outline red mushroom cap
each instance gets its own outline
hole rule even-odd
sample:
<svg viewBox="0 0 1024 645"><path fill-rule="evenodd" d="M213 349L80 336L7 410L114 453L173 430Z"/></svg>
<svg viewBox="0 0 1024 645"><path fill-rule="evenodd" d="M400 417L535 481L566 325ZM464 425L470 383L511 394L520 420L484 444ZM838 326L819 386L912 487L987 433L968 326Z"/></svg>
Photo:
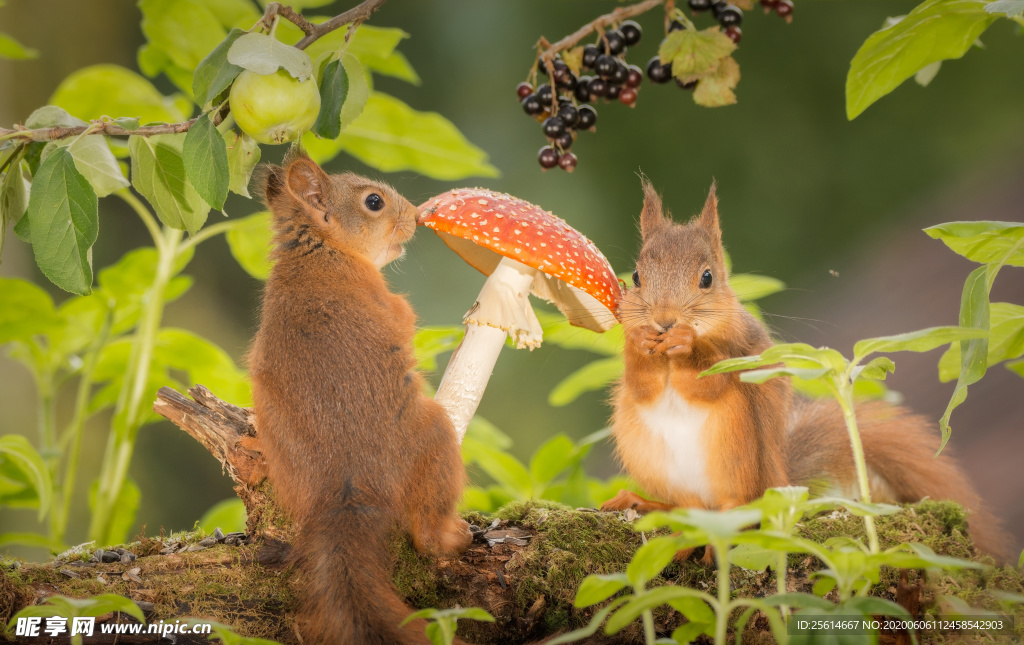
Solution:
<svg viewBox="0 0 1024 645"><path fill-rule="evenodd" d="M420 205L418 224L433 229L447 245L485 275L489 275L501 259L493 254L508 257L558 279L592 296L612 312L616 312L622 290L613 269L605 257L591 241L559 218L535 205L507 194L480 188L462 188L445 192ZM481 253L462 240L494 253ZM549 299L554 299L549 291L536 294Z"/></svg>

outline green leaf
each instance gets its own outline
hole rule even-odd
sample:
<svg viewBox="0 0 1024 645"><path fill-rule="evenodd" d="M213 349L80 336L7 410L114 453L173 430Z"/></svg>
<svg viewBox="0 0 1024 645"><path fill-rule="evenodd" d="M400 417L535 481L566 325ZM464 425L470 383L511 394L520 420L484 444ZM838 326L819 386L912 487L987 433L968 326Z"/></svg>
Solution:
<svg viewBox="0 0 1024 645"><path fill-rule="evenodd" d="M227 53L227 60L232 64L262 75L274 74L278 69L283 68L294 78L304 80L310 77L313 72L312 61L309 54L286 44L266 34L251 32L243 35L233 42Z"/></svg>
<svg viewBox="0 0 1024 645"><path fill-rule="evenodd" d="M731 540L740 533L743 529L759 522L762 516L761 510L740 507L726 511L711 511L700 509L677 509L670 512L653 512L638 520L636 526L637 530L645 531L661 527L668 527L675 531L683 532L683 536L697 543L708 543Z"/></svg>
<svg viewBox="0 0 1024 645"><path fill-rule="evenodd" d="M0 33L0 58L19 60L34 59L38 57L38 51L24 46L11 36L5 33Z"/></svg>
<svg viewBox="0 0 1024 645"><path fill-rule="evenodd" d="M106 536L106 542L113 544L123 543L127 541L131 530L134 524L137 512L141 502L141 491L130 475L124 481L118 494L116 502L112 506L112 515L109 526L109 530ZM98 488L98 480L93 484L93 489Z"/></svg>
<svg viewBox="0 0 1024 645"><path fill-rule="evenodd" d="M266 280L272 267L272 262L269 258L273 233L271 226L272 216L270 212L264 211L236 220L234 226L227 231L226 238L231 254L248 273L257 279Z"/></svg>
<svg viewBox="0 0 1024 645"><path fill-rule="evenodd" d="M157 215L164 224L173 228L187 230L191 235L199 230L205 222L210 207L187 180L182 153L184 135L159 135L150 137L133 136L128 139L132 163L132 184L152 205Z"/></svg>
<svg viewBox="0 0 1024 645"><path fill-rule="evenodd" d="M9 223L19 223L26 213L29 196L30 183L25 177L20 159L12 162L0 183L0 258L2 258L2 253L5 241L6 231Z"/></svg>
<svg viewBox="0 0 1024 645"><path fill-rule="evenodd" d="M640 617L643 612L648 611L667 603L676 601L681 598L695 598L699 600L706 595L702 592L684 587L668 586L661 586L639 595L633 597L609 618L605 627L605 633L610 635L619 632L635 620Z"/></svg>
<svg viewBox="0 0 1024 645"><path fill-rule="evenodd" d="M563 434L559 434L549 439L536 450L530 461L530 474L540 489L546 486L565 470L572 465L577 451L574 443L569 437Z"/></svg>
<svg viewBox="0 0 1024 645"><path fill-rule="evenodd" d="M535 312L542 327L545 343L554 344L566 349L578 349L608 356L617 356L621 354L624 343L623 330L620 324L603 333L599 333L570 324L566 317L560 313L555 313L536 308Z"/></svg>
<svg viewBox="0 0 1024 645"><path fill-rule="evenodd" d="M137 324L145 300L149 299L149 292L156 275L158 256L156 249L152 247L143 247L128 252L116 263L98 271L99 291L108 302L112 303L112 333L117 335L128 331ZM191 286L191 279L184 276L177 276L171 280L163 296L164 303L171 302L185 292Z"/></svg>
<svg viewBox="0 0 1024 645"><path fill-rule="evenodd" d="M70 127L83 126L87 125L87 122L70 115L64 108L54 105L47 105L33 111L25 122L26 127L32 129L56 126Z"/></svg>
<svg viewBox="0 0 1024 645"><path fill-rule="evenodd" d="M8 434L0 437L0 455L11 462L25 475L27 480L31 483L39 500L38 518L41 522L49 509L52 499L53 488L50 473L41 456L23 435Z"/></svg>
<svg viewBox="0 0 1024 645"><path fill-rule="evenodd" d="M996 0L985 5L985 10L990 13L997 13L1004 14L1006 17L1011 18L1024 15L1024 0Z"/></svg>
<svg viewBox="0 0 1024 645"><path fill-rule="evenodd" d="M138 6L142 13L141 27L150 44L161 51L178 67L188 71L195 70L202 60L224 40L226 33L217 15L212 12L204 0L139 0Z"/></svg>
<svg viewBox="0 0 1024 645"><path fill-rule="evenodd" d="M730 550L728 556L729 560L734 566L738 566L749 570L758 571L764 571L767 567L776 565L778 561L778 553L771 549L752 544L741 544Z"/></svg>
<svg viewBox="0 0 1024 645"><path fill-rule="evenodd" d="M329 62L324 69L319 88L321 100L320 110L311 130L318 137L328 139L336 139L341 131L341 109L348 93L349 82L347 73L340 60L335 59Z"/></svg>
<svg viewBox="0 0 1024 645"><path fill-rule="evenodd" d="M672 560L679 550L679 546L674 538L666 536L652 539L638 549L626 569L626 575L634 589L643 589L647 583L657 577L661 572Z"/></svg>
<svg viewBox="0 0 1024 645"><path fill-rule="evenodd" d="M987 371L988 338L984 337L960 342L961 360L961 369L954 392L940 421L940 428L942 436L939 452L944 448L951 435L951 428L949 421L953 410L966 400L969 386L979 381ZM991 265L984 265L974 270L967 278L962 292L959 323L965 327L987 330L990 326L989 277Z"/></svg>
<svg viewBox="0 0 1024 645"><path fill-rule="evenodd" d="M184 121L191 112L190 102L182 96L165 97L146 79L127 69L116 65L103 64L86 67L71 74L63 80L51 98L49 103L63 108L80 119L97 119L104 115L137 117L142 123L163 122L171 123Z"/></svg>
<svg viewBox="0 0 1024 645"><path fill-rule="evenodd" d="M868 596L856 596L847 600L838 607L837 612L841 608L851 607L866 615L896 616L911 619L910 613L904 607L886 599Z"/></svg>
<svg viewBox="0 0 1024 645"><path fill-rule="evenodd" d="M201 107L207 106L230 86L233 81L242 70L242 68L229 62L227 58L228 51L234 42L245 33L242 29L234 28L227 35L198 65L194 74L192 88L195 101Z"/></svg>
<svg viewBox="0 0 1024 645"><path fill-rule="evenodd" d="M37 264L43 273L56 285L70 292L85 295L92 291L91 249L98 235L98 200L93 188L77 169L72 154L66 148L57 150L42 162L32 184L26 217L30 221L32 245Z"/></svg>
<svg viewBox="0 0 1024 645"><path fill-rule="evenodd" d="M693 99L696 104L706 107L720 107L735 104L737 100L734 91L740 79L740 69L738 63L730 56L723 57L715 70L701 77L701 78L693 93Z"/></svg>
<svg viewBox="0 0 1024 645"><path fill-rule="evenodd" d="M52 299L44 290L28 281L20 279L0 277L0 301L3 305L0 309L0 345L15 340L27 339L36 334L45 334L57 327L58 319Z"/></svg>
<svg viewBox="0 0 1024 645"><path fill-rule="evenodd" d="M592 574L584 578L577 591L574 602L574 607L581 608L591 606L609 598L630 584L629 580L625 574Z"/></svg>
<svg viewBox="0 0 1024 645"><path fill-rule="evenodd" d="M182 158L187 179L194 186L195 190L204 201L213 207L222 210L228 194L230 175L228 155L224 139L212 121L212 113L207 113L194 122L185 136L182 149Z"/></svg>
<svg viewBox="0 0 1024 645"><path fill-rule="evenodd" d="M1024 306L1010 303L990 303L990 332L988 340L987 367L1024 355ZM961 352L959 344L952 344L939 360L939 377L942 382L947 382L957 377L961 370Z"/></svg>
<svg viewBox="0 0 1024 645"><path fill-rule="evenodd" d="M463 440L462 449L464 456L476 464L499 484L515 499L527 499L533 496L533 486L530 474L523 464L510 454L492 447L467 438Z"/></svg>
<svg viewBox="0 0 1024 645"><path fill-rule="evenodd" d="M785 290L785 283L775 278L752 274L737 274L729 276L728 281L730 287L739 299L744 302L754 301Z"/></svg>
<svg viewBox="0 0 1024 645"><path fill-rule="evenodd" d="M12 545L18 545L55 550L60 548L46 536L36 533L16 532L0 533L0 549Z"/></svg>
<svg viewBox="0 0 1024 645"><path fill-rule="evenodd" d="M244 504L239 498L233 497L217 503L203 514L198 523L199 527L206 532L212 534L218 527L225 533L245 531L247 515Z"/></svg>
<svg viewBox="0 0 1024 645"><path fill-rule="evenodd" d="M693 596L684 596L667 601L671 606L685 616L690 622L708 624L714 624L715 618L714 612L701 597Z"/></svg>
<svg viewBox="0 0 1024 645"><path fill-rule="evenodd" d="M1011 222L983 221L951 222L923 229L926 234L945 243L951 250L968 259L983 264L996 263L1014 266L1024 266L1024 224Z"/></svg>
<svg viewBox="0 0 1024 645"><path fill-rule="evenodd" d="M358 59L349 52L345 52L340 59L347 77L348 84L346 97L340 112L340 130L343 131L347 128L362 114L370 95L370 90L366 72Z"/></svg>
<svg viewBox="0 0 1024 645"><path fill-rule="evenodd" d="M134 117L119 117L112 119L112 122L122 128L129 131L135 131L141 126L139 119Z"/></svg>
<svg viewBox="0 0 1024 645"><path fill-rule="evenodd" d="M173 369L187 373L189 382L202 384L218 393L218 397L235 405L246 406L251 404L251 392L246 372L238 368L232 358L222 349L213 343L187 330L172 328L160 329L154 353L154 359L161 364Z"/></svg>
<svg viewBox="0 0 1024 645"><path fill-rule="evenodd" d="M511 447L513 443L512 439L493 424L481 416L477 415L471 419L467 429L466 437L486 444L501 450L506 450Z"/></svg>
<svg viewBox="0 0 1024 645"><path fill-rule="evenodd" d="M595 635L598 630L609 614L627 601L628 597L619 597L606 605L600 610L596 612L588 624L580 628L556 637L550 640L546 641L546 645L562 645L587 639Z"/></svg>
<svg viewBox="0 0 1024 645"><path fill-rule="evenodd" d="M71 152L77 169L91 184L98 197L104 197L118 190L130 186L129 182L123 173L107 142L106 137L95 135L89 135L70 139L48 143L42 154L44 161L55 148L65 148Z"/></svg>
<svg viewBox="0 0 1024 645"><path fill-rule="evenodd" d="M1024 378L1024 359L1006 363L1005 367L1009 370Z"/></svg>
<svg viewBox="0 0 1024 645"><path fill-rule="evenodd" d="M454 350L460 344L465 333L464 326L430 326L418 328L413 339L413 347L417 362L418 369L426 371L432 371L437 369L436 356Z"/></svg>
<svg viewBox="0 0 1024 645"><path fill-rule="evenodd" d="M984 328L974 328L955 326L943 326L924 329L891 336L879 337L858 341L854 346L854 357L857 362L871 353L885 353L899 351L926 352L953 342L988 337L988 331Z"/></svg>
<svg viewBox="0 0 1024 645"><path fill-rule="evenodd" d="M579 396L588 391L601 390L616 380L622 375L624 364L621 355L611 358L595 360L585 365L562 380L551 391L548 398L549 404L556 407L564 406L576 400Z"/></svg>
<svg viewBox="0 0 1024 645"><path fill-rule="evenodd" d="M659 46L659 59L664 62L671 61L673 75L677 78L684 79L709 73L716 69L722 59L735 51L736 45L715 26L701 31L686 29L670 32Z"/></svg>
<svg viewBox="0 0 1024 645"><path fill-rule="evenodd" d="M400 41L410 35L400 29L376 27L365 23L360 25L350 42L347 52L355 56L362 65L369 69L382 74L398 78L414 84L420 84L420 78L402 53L395 50Z"/></svg>
<svg viewBox="0 0 1024 645"><path fill-rule="evenodd" d="M895 365L893 361L886 357L877 357L866 364L858 366L852 371L852 380L857 380L863 378L867 379L884 380L888 374L895 372Z"/></svg>
<svg viewBox="0 0 1024 645"><path fill-rule="evenodd" d="M812 380L820 378L828 374L832 371L830 368L801 368L779 367L770 367L772 368L757 369L743 372L740 376L740 380L744 382L759 384L766 382L774 378L787 376L794 377L806 380Z"/></svg>
<svg viewBox="0 0 1024 645"><path fill-rule="evenodd" d="M416 171L434 179L453 180L475 175L491 177L499 176L498 170L488 163L486 153L467 141L452 123L437 113L416 111L398 99L378 92L372 92L362 113L335 141L320 140L308 133L302 138L303 145L314 160L322 163L332 158L340 151L345 151L366 164L383 172L406 170Z"/></svg>
<svg viewBox="0 0 1024 645"><path fill-rule="evenodd" d="M245 133L239 133L233 130L228 130L223 136L227 147L229 174L229 190L245 197L251 197L248 187L254 168L261 158L261 151L258 144Z"/></svg>
<svg viewBox="0 0 1024 645"><path fill-rule="evenodd" d="M996 17L984 10L985 0L926 0L910 12L904 19L873 34L865 41L852 60L846 83L847 117L852 120L873 103L890 92L927 65L938 61L961 58Z"/></svg>

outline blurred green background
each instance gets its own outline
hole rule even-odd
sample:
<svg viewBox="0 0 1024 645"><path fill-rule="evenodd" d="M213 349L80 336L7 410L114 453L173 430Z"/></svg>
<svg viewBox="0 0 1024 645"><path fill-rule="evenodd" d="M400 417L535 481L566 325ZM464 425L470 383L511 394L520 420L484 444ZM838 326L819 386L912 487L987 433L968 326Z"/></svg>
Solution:
<svg viewBox="0 0 1024 645"><path fill-rule="evenodd" d="M736 270L770 275L784 280L790 289L762 302L779 337L848 349L855 338L956 322L960 288L971 266L919 232L922 227L954 219L1024 219L1024 41L1007 21L998 21L964 60L947 62L927 89L908 82L851 123L844 115L844 75L859 44L889 16L907 13L915 3L898 1L798 2L793 24L751 10L743 23L744 39L735 56L742 68L738 105L715 109L698 108L676 85L642 87L636 108L600 104L597 134L583 133L574 148L580 163L575 173L539 170L535 153L544 142L539 125L521 113L514 87L527 76L538 36L554 41L619 4L599 1L391 0L372 18L372 25L403 27L412 37L400 47L423 79L418 87L378 76L377 86L421 110L440 111L489 154L502 177L461 181L505 191L548 208L591 237L619 272L630 270L639 239L635 224L641 202L639 172L649 176L679 220L697 211L713 177L718 179L725 240ZM134 57L142 41L138 11L130 0L10 0L0 11L0 28L42 52L35 61L0 61L0 125L20 122L46 101L64 75L87 65L109 61L138 70ZM546 396L556 382L594 357L549 346L532 352L505 350L479 411L516 440L512 452L524 459L547 437L559 431L580 437L607 424L606 393L590 393L565 408L549 407ZM1024 543L1024 432L1024 383L998 367L976 387L954 417L953 448L959 451L983 495ZM144 493L136 529L187 529L214 503L232 495L229 480L202 447L168 423L142 429L131 474ZM256 324L261 284L239 269L221 237L201 246L188 272L198 278L194 289L167 309L165 325L186 327L220 344L241 362ZM423 324L455 324L472 303L484 279L452 254L428 231L418 233L404 259L387 271L396 290L409 294ZM898 370L891 383L917 411L937 419L952 389L935 377L938 354L896 358ZM139 221L118 199L104 199L94 265L103 267L149 239ZM0 432L34 433L33 385L21 365L0 357ZM416 204L452 185L409 173L382 174L343 155L326 166L331 171L351 170L387 179ZM29 248L10 235L0 275L28 277L54 291L36 269ZM661 11L639 17L646 35L627 57L643 67L661 41ZM106 439L106 419L99 419L88 430L82 473L95 473ZM1002 272L992 298L1024 301L1022 270ZM87 521L86 486L80 484L80 503L73 515L68 542L84 540ZM609 445L591 455L587 470L602 477L616 472ZM33 528L32 512L1 512L2 531ZM233 196L226 209L234 218L260 209L259 204ZM339 13L352 3L342 2L306 13ZM275 161L284 151L264 146L264 160ZM162 77L156 85L170 94L172 86Z"/></svg>

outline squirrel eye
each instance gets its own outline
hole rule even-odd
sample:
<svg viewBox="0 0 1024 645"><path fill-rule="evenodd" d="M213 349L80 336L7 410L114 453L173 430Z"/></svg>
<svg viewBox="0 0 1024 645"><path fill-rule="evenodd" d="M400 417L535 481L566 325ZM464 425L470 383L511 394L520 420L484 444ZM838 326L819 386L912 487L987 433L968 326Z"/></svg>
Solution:
<svg viewBox="0 0 1024 645"><path fill-rule="evenodd" d="M699 284L699 288L706 289L710 287L712 283L712 274L710 270L705 270L702 275Z"/></svg>
<svg viewBox="0 0 1024 645"><path fill-rule="evenodd" d="M633 285L638 288L641 286L640 277L638 271L634 271L632 275Z"/></svg>
<svg viewBox="0 0 1024 645"><path fill-rule="evenodd" d="M372 193L365 198L365 206L371 211L380 211L385 205L382 197L376 193Z"/></svg>

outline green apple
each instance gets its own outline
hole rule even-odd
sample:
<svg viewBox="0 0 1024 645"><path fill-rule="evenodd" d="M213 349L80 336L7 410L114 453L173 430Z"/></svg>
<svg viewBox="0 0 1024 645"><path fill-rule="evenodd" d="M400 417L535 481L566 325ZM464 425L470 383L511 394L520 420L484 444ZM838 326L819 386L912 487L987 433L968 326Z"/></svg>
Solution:
<svg viewBox="0 0 1024 645"><path fill-rule="evenodd" d="M247 70L240 73L232 86L229 97L231 112L238 126L253 139L261 143L280 144L293 141L312 126L318 116L321 100L315 80L312 76L304 80L298 80L283 68L272 74L264 75Z"/></svg>

